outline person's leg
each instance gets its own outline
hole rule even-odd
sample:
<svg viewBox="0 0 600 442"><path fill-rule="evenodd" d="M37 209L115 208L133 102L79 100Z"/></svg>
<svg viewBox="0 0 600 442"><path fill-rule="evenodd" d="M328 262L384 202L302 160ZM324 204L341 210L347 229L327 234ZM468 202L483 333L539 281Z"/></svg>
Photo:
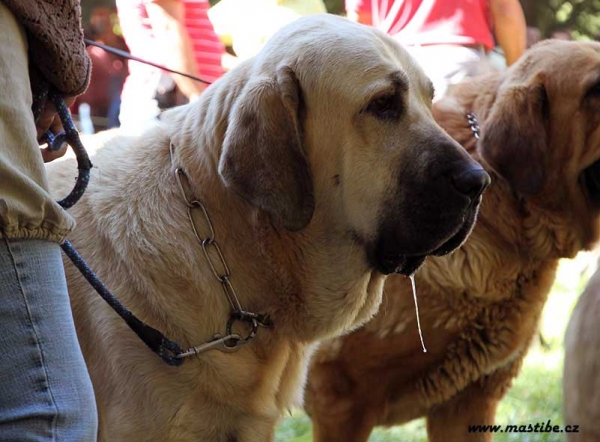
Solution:
<svg viewBox="0 0 600 442"><path fill-rule="evenodd" d="M92 388L75 333L58 241L73 226L67 215L48 194L44 167L38 144L32 112L32 98L28 67L28 53L26 33L4 3L0 0L0 81L0 216L0 441L95 441L97 432L97 412ZM31 237L56 239L51 242ZM31 239L5 239L9 237Z"/></svg>
<svg viewBox="0 0 600 442"><path fill-rule="evenodd" d="M50 441L87 442L96 440L97 428L97 415L92 386L81 352L75 331L68 295L62 261L58 244L42 240L26 239L0 239L0 441Z"/></svg>

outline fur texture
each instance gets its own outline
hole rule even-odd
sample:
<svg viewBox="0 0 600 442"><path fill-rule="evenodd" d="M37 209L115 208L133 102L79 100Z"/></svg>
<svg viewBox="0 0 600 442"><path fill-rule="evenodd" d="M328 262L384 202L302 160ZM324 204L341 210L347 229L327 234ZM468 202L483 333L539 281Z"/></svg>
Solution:
<svg viewBox="0 0 600 442"><path fill-rule="evenodd" d="M410 280L399 276L387 278L383 306L375 319L356 332L324 344L313 359L307 390L307 407L313 418L315 441L365 442L374 426L400 424L426 415L429 440L444 442L490 441L492 433L468 433L468 425L493 424L496 407L519 371L523 359L532 340L560 258L575 256L579 250L589 249L598 238L600 208L593 164L600 160L600 99L599 86L600 44L550 41L536 45L515 65L505 72L475 79L452 90L451 95L434 106L435 119L492 174L492 183L484 199L477 224L468 241L450 256L430 258L415 277L427 354L422 352L417 330ZM471 110L477 115L481 126L481 140L476 142L465 116Z"/></svg>

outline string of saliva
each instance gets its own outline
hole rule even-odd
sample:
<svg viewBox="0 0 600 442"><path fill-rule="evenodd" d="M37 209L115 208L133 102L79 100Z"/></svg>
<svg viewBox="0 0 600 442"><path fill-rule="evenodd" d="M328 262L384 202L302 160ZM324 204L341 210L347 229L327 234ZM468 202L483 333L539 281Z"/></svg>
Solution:
<svg viewBox="0 0 600 442"><path fill-rule="evenodd" d="M416 293L416 289L414 273L409 276L412 284L413 295L416 312L416 315L419 335L423 350L424 353L428 353L424 343L422 331L420 323L419 313Z"/></svg>

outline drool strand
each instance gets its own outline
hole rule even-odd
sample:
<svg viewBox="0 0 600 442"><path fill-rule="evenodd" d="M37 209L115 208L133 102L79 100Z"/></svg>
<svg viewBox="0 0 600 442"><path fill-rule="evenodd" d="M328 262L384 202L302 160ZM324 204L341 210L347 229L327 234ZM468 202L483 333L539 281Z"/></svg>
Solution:
<svg viewBox="0 0 600 442"><path fill-rule="evenodd" d="M416 287L415 282L414 273L409 276L409 277L411 281L416 312L416 315L419 335L424 353L428 353L424 343L421 327L420 322L418 306L416 292Z"/></svg>

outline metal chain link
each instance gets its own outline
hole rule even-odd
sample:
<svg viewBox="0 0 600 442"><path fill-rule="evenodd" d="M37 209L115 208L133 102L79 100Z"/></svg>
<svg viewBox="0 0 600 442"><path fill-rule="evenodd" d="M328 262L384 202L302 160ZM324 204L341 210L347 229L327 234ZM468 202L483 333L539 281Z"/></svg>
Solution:
<svg viewBox="0 0 600 442"><path fill-rule="evenodd" d="M466 116L467 120L473 133L474 138L479 141L480 135L480 129L479 124L477 118L473 112L470 112L466 114Z"/></svg>
<svg viewBox="0 0 600 442"><path fill-rule="evenodd" d="M211 270L216 279L220 282L225 295L232 309L231 315L226 326L226 337L216 333L212 339L203 344L189 349L177 357L185 357L198 354L211 349L216 349L228 352L236 351L239 346L246 343L255 337L259 326L270 326L267 316L244 311L240 303L236 292L230 280L231 271L215 237L214 228L207 210L204 204L196 198L188 197L191 193L191 189L188 176L181 167L175 167L175 173L177 182L183 199L187 206L187 212L192 230L205 256ZM242 337L238 334L232 332L233 324L237 321L249 323L251 329L246 337ZM200 231L193 213L201 213L205 230ZM171 161L173 160L174 145L171 143L170 147ZM202 235L204 231L208 233Z"/></svg>

